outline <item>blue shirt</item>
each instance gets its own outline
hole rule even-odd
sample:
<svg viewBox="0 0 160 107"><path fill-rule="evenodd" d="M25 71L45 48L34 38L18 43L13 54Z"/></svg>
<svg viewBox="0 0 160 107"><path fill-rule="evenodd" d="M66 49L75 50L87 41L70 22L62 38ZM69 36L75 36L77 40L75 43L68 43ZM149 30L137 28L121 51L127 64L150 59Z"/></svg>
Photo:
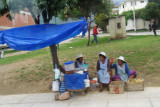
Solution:
<svg viewBox="0 0 160 107"><path fill-rule="evenodd" d="M118 75L117 71L118 73L117 66L119 64L116 63L112 65L111 64L111 69L114 69L115 67L115 75ZM130 74L130 70L127 63L125 63L125 71L129 78Z"/></svg>

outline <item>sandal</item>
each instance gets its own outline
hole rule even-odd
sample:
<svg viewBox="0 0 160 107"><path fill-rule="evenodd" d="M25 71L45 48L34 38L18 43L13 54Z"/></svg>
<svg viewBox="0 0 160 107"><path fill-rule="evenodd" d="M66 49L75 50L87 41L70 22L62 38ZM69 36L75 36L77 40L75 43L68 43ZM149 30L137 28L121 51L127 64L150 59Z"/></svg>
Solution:
<svg viewBox="0 0 160 107"><path fill-rule="evenodd" d="M102 92L103 90L104 89L100 89L99 92Z"/></svg>

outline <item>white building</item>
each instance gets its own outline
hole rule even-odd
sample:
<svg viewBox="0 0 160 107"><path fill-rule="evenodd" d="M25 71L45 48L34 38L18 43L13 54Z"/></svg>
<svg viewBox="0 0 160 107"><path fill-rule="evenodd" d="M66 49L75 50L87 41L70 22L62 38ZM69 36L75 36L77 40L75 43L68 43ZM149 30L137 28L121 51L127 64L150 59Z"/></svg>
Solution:
<svg viewBox="0 0 160 107"><path fill-rule="evenodd" d="M148 1L146 0L125 0L125 1L119 4L119 14L120 14L126 11L133 10L135 6L135 10L143 8L147 5Z"/></svg>

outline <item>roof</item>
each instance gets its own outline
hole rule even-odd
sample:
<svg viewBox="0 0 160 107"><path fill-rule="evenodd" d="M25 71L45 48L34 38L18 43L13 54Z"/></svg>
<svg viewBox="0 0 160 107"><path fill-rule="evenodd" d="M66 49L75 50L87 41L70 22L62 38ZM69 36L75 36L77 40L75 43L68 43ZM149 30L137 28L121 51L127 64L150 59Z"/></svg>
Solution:
<svg viewBox="0 0 160 107"><path fill-rule="evenodd" d="M133 0L129 0L125 0L125 1L120 3L119 5L121 5L127 2L133 2ZM148 1L146 0L134 0L135 1Z"/></svg>

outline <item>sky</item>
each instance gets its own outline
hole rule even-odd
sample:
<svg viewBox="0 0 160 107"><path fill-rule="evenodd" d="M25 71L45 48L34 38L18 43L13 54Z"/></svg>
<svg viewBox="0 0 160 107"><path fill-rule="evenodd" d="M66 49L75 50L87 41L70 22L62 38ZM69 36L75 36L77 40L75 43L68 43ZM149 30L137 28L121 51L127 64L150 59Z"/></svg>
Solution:
<svg viewBox="0 0 160 107"><path fill-rule="evenodd" d="M117 5L121 2L125 1L123 0L113 0L113 2Z"/></svg>

